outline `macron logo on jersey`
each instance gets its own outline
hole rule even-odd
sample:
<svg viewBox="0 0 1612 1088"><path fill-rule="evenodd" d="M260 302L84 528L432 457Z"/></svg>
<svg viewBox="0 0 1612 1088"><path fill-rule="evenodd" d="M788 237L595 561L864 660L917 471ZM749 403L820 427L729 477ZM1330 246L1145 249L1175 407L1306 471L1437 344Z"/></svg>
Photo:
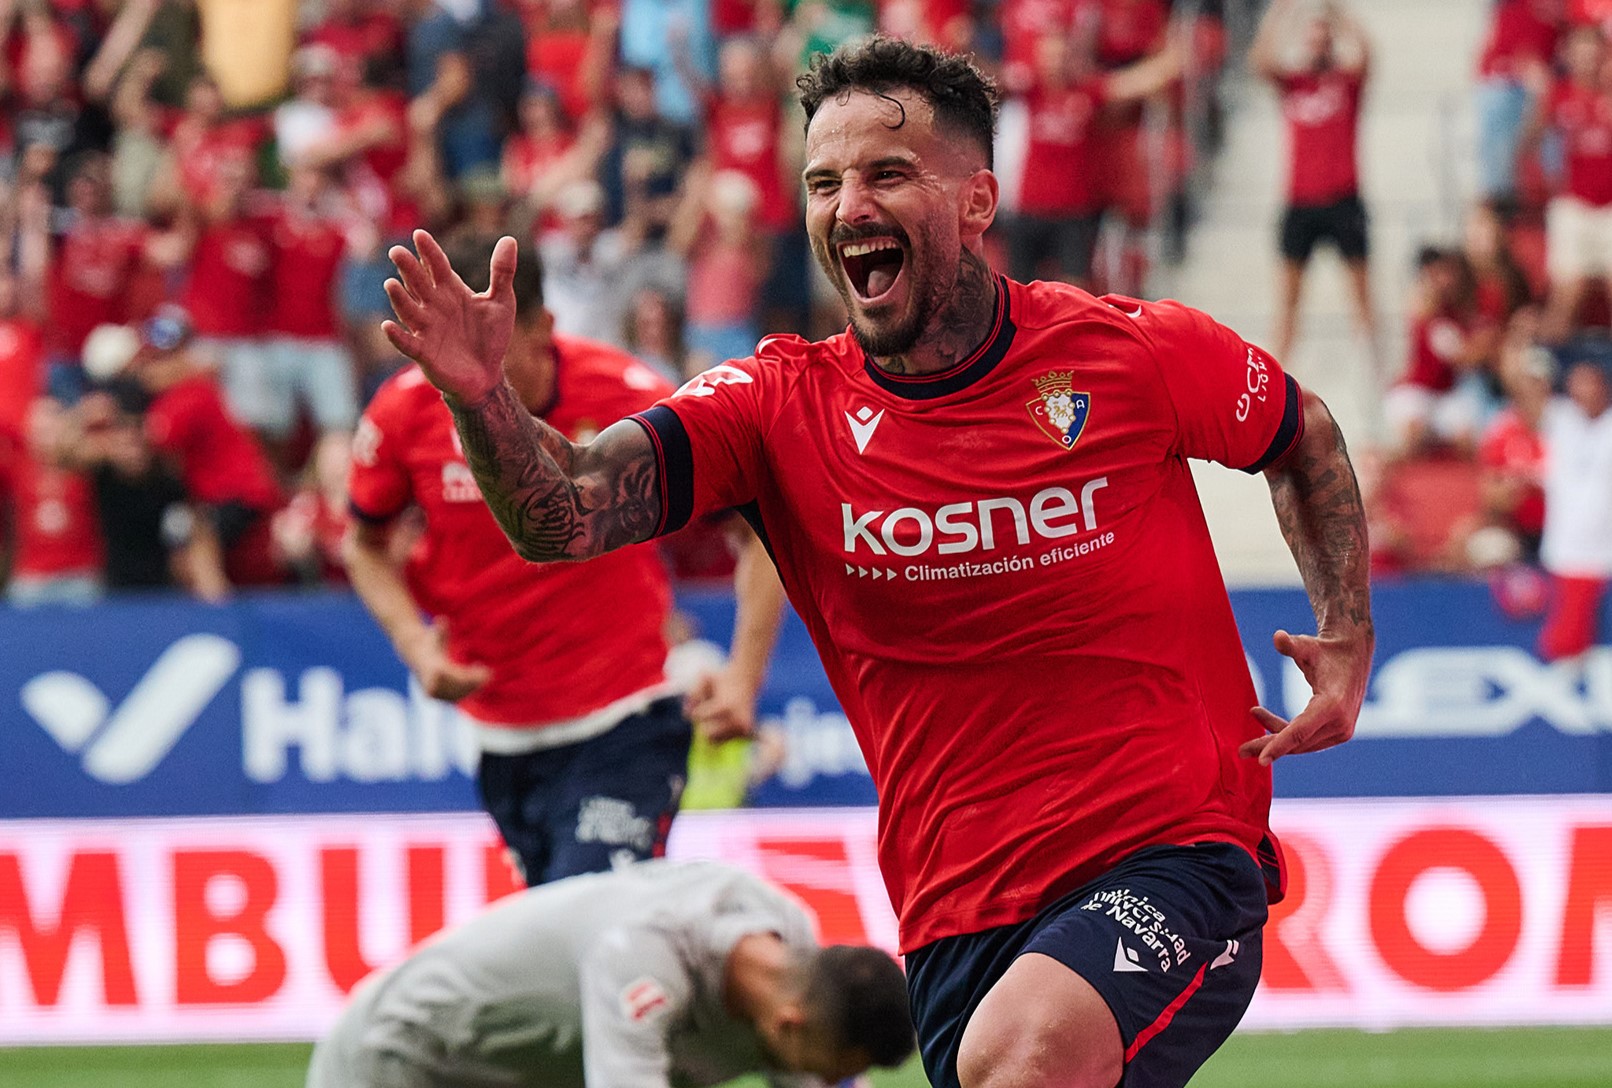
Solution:
<svg viewBox="0 0 1612 1088"><path fill-rule="evenodd" d="M875 414L868 406L862 406L854 416L849 412L844 413L846 420L850 427L859 454L864 452L884 414L883 408Z"/></svg>
<svg viewBox="0 0 1612 1088"><path fill-rule="evenodd" d="M1033 536L1052 540L1083 532L1095 531L1098 524L1095 507L1096 493L1109 485L1106 475L1085 483L1078 494L1059 485L1037 491L1027 504L1009 496L946 504L931 512L911 505L891 511L873 510L858 514L851 503L842 503L842 523L845 554L854 556L864 547L874 555L920 556L933 549L942 556L997 549L999 531L1009 532L1019 545L1029 544Z"/></svg>

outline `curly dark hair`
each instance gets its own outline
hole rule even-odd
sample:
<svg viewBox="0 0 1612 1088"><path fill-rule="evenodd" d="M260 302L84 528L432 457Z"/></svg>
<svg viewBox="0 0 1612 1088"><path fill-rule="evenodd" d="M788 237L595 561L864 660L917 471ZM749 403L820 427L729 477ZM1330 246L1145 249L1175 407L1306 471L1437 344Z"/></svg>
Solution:
<svg viewBox="0 0 1612 1088"><path fill-rule="evenodd" d="M897 89L910 89L929 102L935 112L937 126L975 141L985 155L987 168L994 165L993 145L999 99L996 83L966 58L881 35L842 46L832 53L813 56L809 70L797 78L796 85L808 128L821 103L830 98L842 100L854 90L884 96Z"/></svg>

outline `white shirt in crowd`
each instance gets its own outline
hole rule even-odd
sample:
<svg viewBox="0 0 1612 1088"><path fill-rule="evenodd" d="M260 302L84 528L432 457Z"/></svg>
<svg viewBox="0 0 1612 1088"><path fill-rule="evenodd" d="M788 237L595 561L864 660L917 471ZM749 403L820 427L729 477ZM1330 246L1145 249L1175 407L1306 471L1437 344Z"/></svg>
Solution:
<svg viewBox="0 0 1612 1088"><path fill-rule="evenodd" d="M1544 486L1546 511L1540 557L1546 570L1556 575L1595 578L1612 578L1612 408L1592 419L1570 399L1558 397L1547 407L1542 420L1542 434L1546 449Z"/></svg>

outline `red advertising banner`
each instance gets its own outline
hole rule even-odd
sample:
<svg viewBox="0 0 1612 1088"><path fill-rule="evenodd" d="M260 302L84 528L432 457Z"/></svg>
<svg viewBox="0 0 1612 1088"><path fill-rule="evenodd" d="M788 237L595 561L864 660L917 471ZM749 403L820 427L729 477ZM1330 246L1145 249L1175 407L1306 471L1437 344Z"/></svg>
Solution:
<svg viewBox="0 0 1612 1088"><path fill-rule="evenodd" d="M515 888L489 823L478 814L0 821L0 1045L145 1041L312 1039L324 1030L360 977L401 957L412 944ZM1612 1023L1612 796L1280 802L1274 819L1291 867L1290 893L1267 927L1264 980L1245 1027ZM875 819L871 809L690 813L680 818L671 841L673 857L717 857L753 869L794 892L816 912L824 940L894 945L895 927L874 858Z"/></svg>

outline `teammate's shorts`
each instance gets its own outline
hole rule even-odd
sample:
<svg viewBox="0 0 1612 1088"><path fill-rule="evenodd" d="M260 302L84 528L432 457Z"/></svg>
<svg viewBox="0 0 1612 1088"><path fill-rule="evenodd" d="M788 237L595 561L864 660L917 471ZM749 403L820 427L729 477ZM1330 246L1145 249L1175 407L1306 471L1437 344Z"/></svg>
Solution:
<svg viewBox="0 0 1612 1088"><path fill-rule="evenodd" d="M614 865L663 855L667 836L685 784L692 731L678 697L658 701L601 735L574 744L517 754L482 753L477 783L485 806L520 866L523 879L531 886L583 873L605 871Z"/></svg>
<svg viewBox="0 0 1612 1088"><path fill-rule="evenodd" d="M924 1066L933 1088L959 1088L957 1057L964 1031L975 1008L1020 954L1047 955L1073 970L1097 990L1115 1016L1126 1052L1122 1088L1180 1088L1234 1030L1254 994L1262 965L1262 928L1267 916L1266 883L1257 864L1243 849L1224 843L1155 848L1139 851L1102 876L1048 906L1030 921L937 941L907 955L910 998Z"/></svg>
<svg viewBox="0 0 1612 1088"><path fill-rule="evenodd" d="M1291 205L1285 210L1280 229L1280 247L1283 258L1301 264L1308 261L1318 244L1326 242L1335 246L1342 257L1348 260L1363 260L1368 254L1368 222L1366 209L1358 195L1352 195L1326 205Z"/></svg>

